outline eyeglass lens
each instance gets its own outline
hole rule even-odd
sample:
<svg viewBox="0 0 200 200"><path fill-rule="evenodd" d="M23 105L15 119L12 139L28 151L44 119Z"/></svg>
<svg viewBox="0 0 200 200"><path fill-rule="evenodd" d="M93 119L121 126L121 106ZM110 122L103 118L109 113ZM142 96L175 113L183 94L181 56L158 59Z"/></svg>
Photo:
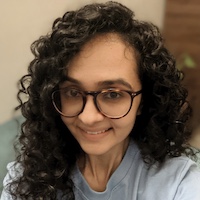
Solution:
<svg viewBox="0 0 200 200"><path fill-rule="evenodd" d="M94 102L98 110L103 114L108 117L113 118L118 118L123 116L127 114L129 111L131 107L132 103L132 99L131 94L130 94L126 91L114 89L110 89L108 90L104 90L95 95L93 95L94 97ZM54 105L57 111L62 115L68 117L72 117L76 116L82 112L84 108L86 101L86 94L83 92L77 89L71 88L65 88L54 92L52 96Z"/></svg>

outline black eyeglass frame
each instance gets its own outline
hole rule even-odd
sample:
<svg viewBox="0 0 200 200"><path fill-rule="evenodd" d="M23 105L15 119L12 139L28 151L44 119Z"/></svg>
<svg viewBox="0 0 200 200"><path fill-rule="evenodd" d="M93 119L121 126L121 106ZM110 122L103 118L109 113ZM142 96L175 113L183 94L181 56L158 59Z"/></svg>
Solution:
<svg viewBox="0 0 200 200"><path fill-rule="evenodd" d="M110 88L111 89L106 89L99 91L84 91L80 90L78 91L82 94L83 100L83 104L82 108L80 112L73 116L68 116L63 113L58 109L54 100L54 96L56 92L61 92L59 91L63 90L67 88L61 88L61 89L53 91L51 96L54 107L58 113L65 117L72 118L77 116L82 113L85 107L87 100L86 96L87 97L89 95L93 96L93 98L94 104L97 110L103 115L111 119L119 119L125 117L130 111L132 107L133 101L134 98L138 95L142 93L142 90L140 90L136 92L131 91L127 90L116 89ZM130 95L131 99L131 103L129 108L127 112L124 115L116 117L112 117L104 113L99 107L96 99L97 99L98 94L108 92L110 91L119 91L126 92Z"/></svg>

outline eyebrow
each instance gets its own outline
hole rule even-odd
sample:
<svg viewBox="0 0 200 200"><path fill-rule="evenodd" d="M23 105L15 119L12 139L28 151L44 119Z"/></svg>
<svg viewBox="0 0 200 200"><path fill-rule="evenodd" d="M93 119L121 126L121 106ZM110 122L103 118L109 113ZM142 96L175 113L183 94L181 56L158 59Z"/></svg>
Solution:
<svg viewBox="0 0 200 200"><path fill-rule="evenodd" d="M132 88L130 84L126 81L124 79L118 78L120 79L108 80L102 81L98 83L98 85L103 86L108 86L116 84L119 84L124 86L127 87L132 90Z"/></svg>
<svg viewBox="0 0 200 200"><path fill-rule="evenodd" d="M120 78L117 79L107 80L106 80L98 82L97 83L98 86L102 87L106 87L112 85L119 84L124 86L130 89L131 90L133 90L132 86L126 81L124 79ZM82 83L80 81L68 76L69 77L66 77L65 81L68 81L78 85L82 85Z"/></svg>

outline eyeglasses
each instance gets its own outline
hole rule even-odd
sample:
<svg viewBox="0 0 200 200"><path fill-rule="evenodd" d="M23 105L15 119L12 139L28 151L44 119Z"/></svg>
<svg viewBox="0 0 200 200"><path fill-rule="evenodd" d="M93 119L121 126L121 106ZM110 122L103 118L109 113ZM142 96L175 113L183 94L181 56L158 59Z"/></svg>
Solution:
<svg viewBox="0 0 200 200"><path fill-rule="evenodd" d="M142 92L142 90L135 92L124 90L117 89L113 88L109 89L105 89L100 91L83 91L76 88L71 87L67 87L54 91L52 94L52 101L54 106L58 113L59 113L63 116L68 117L73 117L77 116L81 113L82 113L86 104L87 100L87 95L91 95L93 96L94 104L99 112L100 112L105 116L109 118L116 119L122 118L128 114L132 106L133 100L134 98Z"/></svg>

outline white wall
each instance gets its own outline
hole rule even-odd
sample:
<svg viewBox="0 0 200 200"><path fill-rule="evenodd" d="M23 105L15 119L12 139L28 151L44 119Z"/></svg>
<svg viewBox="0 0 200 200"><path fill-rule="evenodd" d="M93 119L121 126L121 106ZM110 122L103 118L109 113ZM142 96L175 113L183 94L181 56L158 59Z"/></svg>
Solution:
<svg viewBox="0 0 200 200"><path fill-rule="evenodd" d="M58 17L63 15L65 11L80 7L80 6L90 2L106 2L106 0L101 0L97 1L91 0L0 0L0 124L12 118L14 113L14 107L18 105L16 98L17 90L17 81L26 73L28 65L32 58L30 47L31 43L40 36L47 33L51 28L53 20ZM135 13L137 18L144 20L150 21L162 28L164 12L165 0L117 0L132 9Z"/></svg>

